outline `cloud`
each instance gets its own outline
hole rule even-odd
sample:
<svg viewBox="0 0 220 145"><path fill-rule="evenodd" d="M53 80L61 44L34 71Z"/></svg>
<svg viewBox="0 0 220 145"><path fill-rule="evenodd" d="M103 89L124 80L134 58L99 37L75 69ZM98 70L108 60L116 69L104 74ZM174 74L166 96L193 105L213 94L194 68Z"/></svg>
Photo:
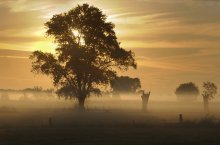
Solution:
<svg viewBox="0 0 220 145"><path fill-rule="evenodd" d="M1 56L0 54L0 58L8 58L21 59L28 59L29 57L16 56Z"/></svg>
<svg viewBox="0 0 220 145"><path fill-rule="evenodd" d="M187 72L202 72L197 65L191 65L187 64L183 65L177 64L175 63L163 62L157 60L153 60L145 58L143 59L142 57L142 60L137 59L138 65L138 66L150 68L155 68L163 70L170 70L174 71Z"/></svg>
<svg viewBox="0 0 220 145"><path fill-rule="evenodd" d="M55 7L56 6L64 4L67 4L67 3L73 1L71 0L65 0L65 3L63 1L57 0L46 0L42 1L36 0L4 0L0 2L0 6L1 5L9 7L12 12L20 12L35 11L39 11L51 9Z"/></svg>
<svg viewBox="0 0 220 145"><path fill-rule="evenodd" d="M34 78L30 72L30 61L27 59L30 52L9 50L1 50L2 49L33 50L40 49L47 50L54 47L49 39L44 38L44 23L50 19L55 14L65 12L79 4L87 2L100 8L109 16L108 20L116 24L116 33L123 47L127 49L132 49L136 54L139 66L137 71L132 72L134 76L140 77L143 81L144 87L150 87L157 92L158 86L163 86L164 89L162 93L168 89L172 90L176 85L187 80L198 82L209 80L213 80L219 82L220 62L220 54L219 50L220 46L220 14L220 3L216 0L131 0L127 1L123 0L112 1L106 0L46 0L42 1L36 0L0 0L0 17L1 21L0 25L0 66L5 69L0 72L0 78L6 78L3 82L0 82L0 87L8 86L9 87L24 87L36 83L36 80L25 84L22 83L22 79L28 80ZM7 82L7 78L14 78L17 75L21 80ZM18 74L14 73L18 70ZM128 75L132 74L128 71ZM170 87L166 85L169 83Z"/></svg>
<svg viewBox="0 0 220 145"><path fill-rule="evenodd" d="M136 53L137 56L143 56L141 57L147 56L149 58L155 58L159 59L163 58L167 58L178 57L176 58L183 56L188 56L195 55L201 52L202 49L200 48L133 48L135 49L131 49Z"/></svg>
<svg viewBox="0 0 220 145"><path fill-rule="evenodd" d="M13 56L11 57L15 56L16 58L16 56L21 57L27 57L32 53L29 51L25 51L15 50L1 49L0 48L0 52L1 56Z"/></svg>
<svg viewBox="0 0 220 145"><path fill-rule="evenodd" d="M36 37L32 36L28 37L23 36L17 37L19 36L15 37L17 36L0 36L0 42L3 43L18 43L16 44L23 43L29 43L37 41L41 41L45 40L41 37L38 37L34 36Z"/></svg>
<svg viewBox="0 0 220 145"><path fill-rule="evenodd" d="M219 74L220 70L220 68L215 66L220 66L220 54L219 49L192 49L186 48L188 49L179 48L173 49L175 48L168 48L164 49L160 48L149 49L145 48L147 49L140 49L135 51L137 55L137 58L139 66L149 68L157 68L159 72L159 70L170 70L177 73L178 72L184 72L187 74L191 72L200 74L201 75L216 76L216 78ZM177 51L180 50L180 52Z"/></svg>
<svg viewBox="0 0 220 145"><path fill-rule="evenodd" d="M220 37L220 35L213 35L199 34L181 33L181 32L177 34L172 32L170 33L164 34L164 33L152 35L147 35L147 31L146 34L141 35L125 35L120 37L121 40L126 41L147 41L157 41L155 42L164 41L172 42L193 41L203 41L214 42L219 43ZM144 37L142 36L144 35Z"/></svg>
<svg viewBox="0 0 220 145"><path fill-rule="evenodd" d="M15 12L10 12L10 9L5 7L0 6L0 19L2 20L0 24L0 31L5 30L18 30L20 31L22 29L24 31L29 28L38 27L42 25L43 23L43 19L39 18L40 14L39 12L21 12L13 13Z"/></svg>

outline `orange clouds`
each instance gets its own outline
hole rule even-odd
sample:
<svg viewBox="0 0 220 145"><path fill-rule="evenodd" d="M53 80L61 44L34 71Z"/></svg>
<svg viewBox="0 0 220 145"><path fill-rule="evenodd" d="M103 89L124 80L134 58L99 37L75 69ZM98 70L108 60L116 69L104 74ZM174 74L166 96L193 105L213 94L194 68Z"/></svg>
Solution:
<svg viewBox="0 0 220 145"><path fill-rule="evenodd" d="M5 86L8 80L13 80L18 77L16 83L10 82L6 87L30 87L27 85L40 85L49 86L47 82L36 80L30 72L30 62L27 58L27 54L21 54L22 51L31 51L36 50L49 51L53 51L56 46L50 38L46 38L44 34L44 23L55 14L67 11L75 6L85 2L95 5L101 9L109 16L108 20L116 24L116 32L119 40L126 49L132 49L136 54L138 65L138 70L129 72L128 75L133 75L142 79L144 89L148 88L156 92L160 88L160 92L156 93L156 96L159 96L167 90L166 96L172 94L172 90L181 82L190 81L200 82L208 80L214 81L218 84L220 84L220 31L220 4L218 1L192 0L133 0L129 1L121 0L114 1L104 0L46 0L42 1L32 0L1 0L0 5L0 49L23 50L21 51L0 51L0 60L5 60L1 64L0 83L0 88ZM17 69L20 71L17 77L13 77ZM26 79L26 83L19 85L22 81ZM9 64L14 67L6 67Z"/></svg>

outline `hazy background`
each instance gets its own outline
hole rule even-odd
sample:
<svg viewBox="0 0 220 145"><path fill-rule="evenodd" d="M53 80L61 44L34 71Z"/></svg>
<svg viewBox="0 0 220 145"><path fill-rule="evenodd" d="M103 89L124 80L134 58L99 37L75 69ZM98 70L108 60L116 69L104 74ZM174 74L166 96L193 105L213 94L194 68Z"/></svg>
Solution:
<svg viewBox="0 0 220 145"><path fill-rule="evenodd" d="M49 51L54 52L55 46L50 39L45 37L44 23L50 19L55 14L67 11L77 5L85 2L95 5L101 9L109 16L108 20L116 24L116 32L120 42L122 42L122 46L127 49L131 49L136 53L136 57L138 64L138 70L131 70L122 74L140 78L141 80L143 89L152 91L151 99L160 100L175 100L174 89L181 83L192 81L201 86L202 82L207 80L215 82L220 87L220 20L220 1L214 0L116 0L112 1L106 0L48 0L41 1L37 0L0 0L0 88L5 89L18 89L29 88L35 86L41 86L44 88L51 88L52 84L49 78L45 77L35 76L30 72L31 68L31 62L28 58L31 51L36 50Z"/></svg>

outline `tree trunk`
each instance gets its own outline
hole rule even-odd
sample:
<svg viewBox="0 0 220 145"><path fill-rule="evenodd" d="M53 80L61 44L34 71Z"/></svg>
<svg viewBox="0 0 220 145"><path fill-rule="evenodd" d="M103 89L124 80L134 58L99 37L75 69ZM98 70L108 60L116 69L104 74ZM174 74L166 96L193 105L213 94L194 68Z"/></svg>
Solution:
<svg viewBox="0 0 220 145"><path fill-rule="evenodd" d="M80 97L79 99L78 97L78 101L79 105L78 103L79 107L80 112L81 111L85 111L85 98L87 97Z"/></svg>
<svg viewBox="0 0 220 145"><path fill-rule="evenodd" d="M143 100L142 101L142 111L145 112L147 111L147 102Z"/></svg>
<svg viewBox="0 0 220 145"><path fill-rule="evenodd" d="M146 94L143 92L142 97L141 95L142 101L142 111L145 112L147 111L147 107L150 94L150 92Z"/></svg>
<svg viewBox="0 0 220 145"><path fill-rule="evenodd" d="M205 113L209 113L209 104L208 97L204 96L203 96L204 105L204 109Z"/></svg>

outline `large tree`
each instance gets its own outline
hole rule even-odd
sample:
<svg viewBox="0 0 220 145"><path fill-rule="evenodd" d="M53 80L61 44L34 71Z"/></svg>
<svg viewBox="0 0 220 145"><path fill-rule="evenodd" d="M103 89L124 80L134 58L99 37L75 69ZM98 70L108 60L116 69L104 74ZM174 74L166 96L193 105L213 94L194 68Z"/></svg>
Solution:
<svg viewBox="0 0 220 145"><path fill-rule="evenodd" d="M184 83L179 85L176 90L175 93L177 96L179 100L189 101L190 100L195 100L196 98L199 94L199 90L197 86L195 84L191 82L187 83Z"/></svg>
<svg viewBox="0 0 220 145"><path fill-rule="evenodd" d="M208 113L209 111L209 105L208 107L209 103L209 100L212 100L217 93L217 87L214 83L210 82L204 82L203 85L204 90L202 94L204 103L204 111Z"/></svg>
<svg viewBox="0 0 220 145"><path fill-rule="evenodd" d="M41 73L52 77L55 86L59 95L68 99L76 98L78 100L80 108L84 110L84 103L86 98L93 92L100 93L100 86L108 84L114 77L115 79L118 70L126 70L130 67L136 68L136 63L134 57L134 53L121 48L116 36L114 29L114 24L106 21L107 17L101 10L93 6L86 4L82 4L67 12L55 15L45 24L47 30L46 34L52 37L57 45L56 52L55 54L50 53L46 53L39 51L35 51L30 57L32 60L32 72Z"/></svg>

